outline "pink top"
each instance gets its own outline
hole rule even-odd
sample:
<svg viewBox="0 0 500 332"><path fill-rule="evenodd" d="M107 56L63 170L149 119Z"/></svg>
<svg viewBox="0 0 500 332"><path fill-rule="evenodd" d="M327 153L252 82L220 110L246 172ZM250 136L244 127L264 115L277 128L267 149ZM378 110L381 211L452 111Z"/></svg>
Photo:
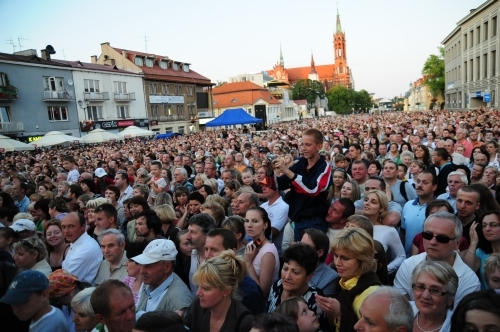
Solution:
<svg viewBox="0 0 500 332"><path fill-rule="evenodd" d="M261 266L261 262L264 255L269 252L273 254L275 258L275 265L274 267L272 283L274 284L274 282L278 279L279 275L279 263L280 265L278 253L276 247L273 243L267 243L261 247L259 251L255 257L252 263L253 266L258 277L260 278ZM248 244L249 245L253 244L253 241Z"/></svg>
<svg viewBox="0 0 500 332"><path fill-rule="evenodd" d="M139 294L138 292L134 292L132 288L133 286L133 284L136 278L128 276L121 281L124 283L131 289L133 296L135 304L137 305L139 298Z"/></svg>

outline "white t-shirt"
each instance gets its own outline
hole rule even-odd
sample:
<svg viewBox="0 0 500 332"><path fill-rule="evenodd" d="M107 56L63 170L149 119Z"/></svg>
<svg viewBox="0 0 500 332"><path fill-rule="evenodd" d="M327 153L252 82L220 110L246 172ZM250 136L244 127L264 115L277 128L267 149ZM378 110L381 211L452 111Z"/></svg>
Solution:
<svg viewBox="0 0 500 332"><path fill-rule="evenodd" d="M167 184L163 177L161 177L157 179L154 179L154 183L160 188L162 189L166 187L167 185ZM149 197L154 198L152 199L156 198L157 194L152 188L150 190Z"/></svg>
<svg viewBox="0 0 500 332"><path fill-rule="evenodd" d="M69 328L65 317L61 310L53 307L51 311L44 315L38 320L30 323L29 332L69 332Z"/></svg>
<svg viewBox="0 0 500 332"><path fill-rule="evenodd" d="M79 176L80 178L80 172L79 174L78 170L74 169L69 172L67 177L67 181L70 185L73 184L77 184L78 182Z"/></svg>

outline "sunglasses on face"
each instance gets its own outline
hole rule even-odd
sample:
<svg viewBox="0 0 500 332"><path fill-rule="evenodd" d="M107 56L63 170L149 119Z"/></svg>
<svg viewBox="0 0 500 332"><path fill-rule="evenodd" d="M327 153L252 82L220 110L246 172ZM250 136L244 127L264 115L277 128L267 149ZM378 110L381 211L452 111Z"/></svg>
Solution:
<svg viewBox="0 0 500 332"><path fill-rule="evenodd" d="M456 240L456 238L451 238L445 235L435 235L429 232L421 232L423 239L431 241L435 236L437 242L445 244L449 243L452 240Z"/></svg>

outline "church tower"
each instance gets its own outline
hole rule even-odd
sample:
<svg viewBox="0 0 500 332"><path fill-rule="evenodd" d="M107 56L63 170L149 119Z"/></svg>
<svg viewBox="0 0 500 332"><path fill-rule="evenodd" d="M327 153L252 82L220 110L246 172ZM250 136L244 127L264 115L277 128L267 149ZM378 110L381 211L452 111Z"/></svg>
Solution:
<svg viewBox="0 0 500 332"><path fill-rule="evenodd" d="M334 48L335 70L334 75L335 79L334 81L334 85L343 85L349 88L350 86L350 78L349 69L347 66L346 45L345 32L342 31L340 17L339 13L337 8L337 15L336 30L333 38Z"/></svg>
<svg viewBox="0 0 500 332"><path fill-rule="evenodd" d="M313 81L319 81L319 76L316 70L314 59L312 52L311 53L311 68L309 73L308 78L309 79Z"/></svg>

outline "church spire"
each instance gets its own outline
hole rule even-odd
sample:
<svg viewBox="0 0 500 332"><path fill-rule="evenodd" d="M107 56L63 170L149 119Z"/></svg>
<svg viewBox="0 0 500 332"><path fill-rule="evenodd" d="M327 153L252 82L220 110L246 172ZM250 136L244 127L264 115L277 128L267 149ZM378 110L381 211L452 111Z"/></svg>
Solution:
<svg viewBox="0 0 500 332"><path fill-rule="evenodd" d="M282 53L281 42L280 45L280 64L283 68L284 66L284 62Z"/></svg>
<svg viewBox="0 0 500 332"><path fill-rule="evenodd" d="M315 64L312 51L311 52L311 69L310 74L314 74L317 73L315 68Z"/></svg>
<svg viewBox="0 0 500 332"><path fill-rule="evenodd" d="M337 4L337 20L336 29L336 33L342 33L341 23L340 21L340 17L338 9L338 2Z"/></svg>

